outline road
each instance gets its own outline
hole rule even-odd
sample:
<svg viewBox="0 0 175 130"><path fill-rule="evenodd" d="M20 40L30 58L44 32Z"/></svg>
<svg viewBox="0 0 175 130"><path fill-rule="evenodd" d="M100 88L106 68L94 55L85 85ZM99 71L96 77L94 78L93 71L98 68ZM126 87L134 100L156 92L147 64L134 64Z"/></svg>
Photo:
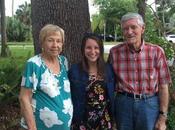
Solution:
<svg viewBox="0 0 175 130"><path fill-rule="evenodd" d="M110 49L114 46L116 45L104 45L104 53L109 53Z"/></svg>

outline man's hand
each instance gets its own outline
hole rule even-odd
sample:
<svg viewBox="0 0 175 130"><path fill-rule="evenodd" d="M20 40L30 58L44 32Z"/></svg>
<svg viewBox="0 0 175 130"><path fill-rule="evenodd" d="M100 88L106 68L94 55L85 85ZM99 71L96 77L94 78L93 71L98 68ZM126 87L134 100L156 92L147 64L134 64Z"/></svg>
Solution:
<svg viewBox="0 0 175 130"><path fill-rule="evenodd" d="M167 118L165 116L161 115L159 115L159 117L157 121L155 126L155 130L166 130L166 122Z"/></svg>

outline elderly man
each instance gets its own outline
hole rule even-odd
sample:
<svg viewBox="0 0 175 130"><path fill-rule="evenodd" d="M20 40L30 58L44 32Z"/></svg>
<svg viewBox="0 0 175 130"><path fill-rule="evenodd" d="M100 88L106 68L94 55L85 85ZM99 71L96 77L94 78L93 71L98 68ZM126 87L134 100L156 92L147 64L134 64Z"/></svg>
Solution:
<svg viewBox="0 0 175 130"><path fill-rule="evenodd" d="M119 82L116 86L115 109L115 115L117 127L118 130L154 130L152 129L161 130L165 130L166 128L167 113L169 98L168 86L171 81L171 79L165 55L163 49L157 45L152 44L144 41L142 36L145 30L145 25L141 15L134 13L128 13L122 17L121 22L121 26L123 34L125 41L121 44L115 46L110 50L110 54L108 60L113 66L115 73L116 77Z"/></svg>

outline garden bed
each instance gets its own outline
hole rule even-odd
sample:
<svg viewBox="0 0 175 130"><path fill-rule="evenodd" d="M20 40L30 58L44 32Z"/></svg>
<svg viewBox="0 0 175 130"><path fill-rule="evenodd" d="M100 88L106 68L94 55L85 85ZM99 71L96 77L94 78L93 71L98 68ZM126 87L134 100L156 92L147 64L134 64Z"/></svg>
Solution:
<svg viewBox="0 0 175 130"><path fill-rule="evenodd" d="M1 107L0 112L0 130L18 130L19 128L20 113L19 104L17 103L12 103L10 104L0 105L0 109Z"/></svg>

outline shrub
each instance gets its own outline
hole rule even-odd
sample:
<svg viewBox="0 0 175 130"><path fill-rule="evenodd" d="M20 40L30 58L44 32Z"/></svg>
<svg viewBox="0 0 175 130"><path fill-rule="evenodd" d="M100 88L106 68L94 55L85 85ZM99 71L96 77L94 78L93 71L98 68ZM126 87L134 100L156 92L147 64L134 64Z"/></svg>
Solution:
<svg viewBox="0 0 175 130"><path fill-rule="evenodd" d="M25 25L19 21L19 20L14 17L7 17L7 40L10 41L15 41L19 42L24 41L30 39L31 35L30 34L30 28Z"/></svg>
<svg viewBox="0 0 175 130"><path fill-rule="evenodd" d="M0 80L1 78L0 83L0 102L1 104L10 102L16 100L17 100L18 90L19 92L19 85L18 87L20 80L22 71L22 67L18 67L20 66L16 63L16 60L12 57L8 60L10 61L5 63L1 66L0 71Z"/></svg>

